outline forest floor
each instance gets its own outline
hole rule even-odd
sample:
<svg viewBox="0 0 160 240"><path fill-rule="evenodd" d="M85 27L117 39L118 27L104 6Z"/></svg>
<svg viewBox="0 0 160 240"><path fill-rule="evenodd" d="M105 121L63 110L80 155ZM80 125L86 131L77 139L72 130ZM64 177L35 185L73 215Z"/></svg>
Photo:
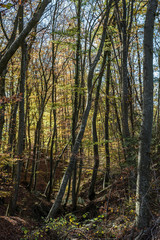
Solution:
<svg viewBox="0 0 160 240"><path fill-rule="evenodd" d="M89 201L88 194L89 182L84 183L81 187L80 194L78 198L78 205L76 211L72 211L72 207L70 201L68 201L67 207L61 206L55 219L47 223L44 220L48 213L54 201L54 196L52 201L48 202L43 194L46 183L45 180L45 168L40 177L41 181L38 182L36 192L29 192L26 187L26 183L22 182L20 186L17 208L15 216L6 217L5 215L10 196L6 194L6 198L0 198L0 240L13 240L32 239L36 240L43 239L47 240L51 239L56 240L64 239L68 240L71 239L76 240L80 239L93 240L103 239L104 240L115 239L119 240L123 239L130 240L134 239L139 240L147 240L152 239L156 240L160 239L160 217L158 216L159 206L158 201L155 200L155 189L153 188L151 195L153 199L152 209L153 219L151 226L144 232L141 232L137 230L134 223L135 219L135 191L128 191L128 183L129 169L124 169L119 175L119 173L112 176L112 183L102 190L103 180L103 175L98 175L96 187L96 195L94 201ZM1 185L1 191L8 192L12 189L12 183L1 175L0 177Z"/></svg>

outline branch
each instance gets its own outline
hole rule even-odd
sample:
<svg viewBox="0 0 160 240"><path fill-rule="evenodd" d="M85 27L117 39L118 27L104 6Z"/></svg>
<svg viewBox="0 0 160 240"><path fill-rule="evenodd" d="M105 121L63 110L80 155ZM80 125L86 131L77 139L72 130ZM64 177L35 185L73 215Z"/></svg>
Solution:
<svg viewBox="0 0 160 240"><path fill-rule="evenodd" d="M19 12L19 8L14 22L14 25L12 33L10 39L8 37L8 42L6 46L2 51L1 54L5 52L7 48L8 50L9 48L12 44L14 41L16 37L16 35L18 24Z"/></svg>
<svg viewBox="0 0 160 240"><path fill-rule="evenodd" d="M2 18L1 13L0 11L0 21L1 27L5 37L6 37L7 40L9 40L8 36L7 35L6 31L4 27Z"/></svg>
<svg viewBox="0 0 160 240"><path fill-rule="evenodd" d="M26 37L30 32L32 29L38 22L43 14L45 9L47 6L51 1L52 0L43 0L43 1L37 8L33 16L30 21L29 21L27 25L17 38L12 44L1 59L0 62L0 75L1 75L3 71L6 67L8 62L17 50Z"/></svg>

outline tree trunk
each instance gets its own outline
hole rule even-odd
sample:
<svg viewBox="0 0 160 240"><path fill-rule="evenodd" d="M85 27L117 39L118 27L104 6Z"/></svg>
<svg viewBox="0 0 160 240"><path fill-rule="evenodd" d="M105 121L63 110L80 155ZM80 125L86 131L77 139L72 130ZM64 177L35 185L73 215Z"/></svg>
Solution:
<svg viewBox="0 0 160 240"><path fill-rule="evenodd" d="M1 147L2 138L3 128L5 120L4 118L5 108L5 81L6 69L5 69L0 76L0 102L1 100L0 105L0 145Z"/></svg>
<svg viewBox="0 0 160 240"><path fill-rule="evenodd" d="M144 30L144 49L143 78L143 85L144 83L143 90L143 120L141 129L140 140L140 145L138 159L137 179L136 200L136 223L139 228L144 228L149 225L151 216L150 211L149 204L149 200L150 176L150 161L151 163L150 154L150 149L152 129L153 113L153 37L154 23L155 15L158 3L158 0L150 0L148 4L145 23Z"/></svg>
<svg viewBox="0 0 160 240"><path fill-rule="evenodd" d="M9 149L8 149L11 153L12 149L14 153L15 153L16 135L16 119L18 106L18 102L14 103L12 103L11 110L11 114L9 128L9 140L8 138Z"/></svg>
<svg viewBox="0 0 160 240"><path fill-rule="evenodd" d="M37 166L37 154L39 146L40 135L41 125L44 109L44 107L43 105L39 118L37 122L35 133L34 142L33 152L32 167L31 173L30 180L28 187L28 188L31 192L32 185L32 183L35 189L36 176Z"/></svg>
<svg viewBox="0 0 160 240"><path fill-rule="evenodd" d="M126 0L123 0L123 18L122 35L122 41L123 45L122 58L122 95L122 125L123 135L124 139L126 139L130 137L130 135L128 123L128 79L127 72L128 74L127 67L128 50L127 41L127 34L126 29L127 31L126 20Z"/></svg>
<svg viewBox="0 0 160 240"><path fill-rule="evenodd" d="M158 61L159 69L159 75L158 90L158 101L157 112L156 131L156 136L157 140L159 140L160 130L160 51L159 49L159 54L158 58L159 57ZM157 144L157 150L156 148L157 154L158 156L160 153L160 144Z"/></svg>
<svg viewBox="0 0 160 240"><path fill-rule="evenodd" d="M89 199L92 200L95 198L95 184L96 182L99 165L99 160L98 143L97 128L96 123L97 119L98 107L100 91L102 80L103 75L105 67L106 62L107 52L105 51L104 53L103 60L100 72L99 79L96 91L96 95L94 105L94 111L92 121L92 128L93 142L94 160L94 166L92 176L92 178L89 190Z"/></svg>
<svg viewBox="0 0 160 240"><path fill-rule="evenodd" d="M51 142L50 153L50 176L48 192L47 196L47 200L50 201L51 193L52 195L53 177L53 154L55 139L57 135L57 131L56 114L56 107L55 109L56 103L56 84L55 67L55 61L56 57L55 48L55 42L54 44L55 36L54 32L55 30L55 17L57 9L57 5L58 1L56 1L56 4L53 18L52 27L52 86L52 104L53 108L52 110L53 114L54 124L52 136Z"/></svg>
<svg viewBox="0 0 160 240"><path fill-rule="evenodd" d="M78 110L79 112L78 105L78 98L79 92L78 87L79 87L80 69L80 54L81 46L80 48L81 40L80 32L81 28L81 0L78 0L77 7L77 34L76 53L76 61L75 72L75 76L74 95L74 102L72 120L72 147L73 147L75 143L76 133L76 129L78 118ZM75 161L73 172L72 187L72 209L74 210L76 209L77 199L76 189L77 173L77 161Z"/></svg>
<svg viewBox="0 0 160 240"><path fill-rule="evenodd" d="M21 69L20 88L20 93L21 99L19 103L19 122L18 141L18 148L17 153L19 157L19 160L18 160L14 183L14 192L12 198L11 196L11 200L9 210L9 214L11 214L13 215L16 209L16 207L18 195L20 180L21 171L22 165L22 155L24 147L24 103L25 83L26 65L27 47L25 41L22 44L21 49L22 53L21 54L22 57L21 62ZM23 31L23 27L24 23L23 22L23 0L21 4L19 7L19 31L20 33Z"/></svg>
<svg viewBox="0 0 160 240"><path fill-rule="evenodd" d="M107 70L106 83L106 87L105 106L106 104L105 111L105 146L106 162L106 171L104 181L104 187L106 187L108 185L110 172L110 161L109 144L109 90L111 74L111 68L110 70L111 64L111 53L112 52L108 51L108 55Z"/></svg>

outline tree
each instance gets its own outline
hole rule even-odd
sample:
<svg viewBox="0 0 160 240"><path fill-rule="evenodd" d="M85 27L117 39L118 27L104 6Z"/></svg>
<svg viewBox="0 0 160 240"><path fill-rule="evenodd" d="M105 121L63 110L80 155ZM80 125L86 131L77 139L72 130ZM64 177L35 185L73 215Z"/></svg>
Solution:
<svg viewBox="0 0 160 240"><path fill-rule="evenodd" d="M150 149L152 132L153 110L153 39L154 23L155 15L158 3L158 0L150 0L148 3L145 23L144 30L144 41L143 45L144 51L143 76L143 117L140 138L140 142L138 160L137 176L137 180L136 197L137 197L136 204L136 212L137 216L136 219L136 223L139 228L144 228L148 226L150 222L150 216L149 201L150 179L151 178L150 173L150 165L151 161L150 154Z"/></svg>
<svg viewBox="0 0 160 240"><path fill-rule="evenodd" d="M106 81L106 88L105 95L106 93L105 100L105 145L106 163L106 170L104 180L104 186L106 187L109 181L110 175L110 161L109 144L109 92L111 77L111 53L110 48L107 53L108 57L107 64ZM109 47L111 47L110 45L109 43Z"/></svg>
<svg viewBox="0 0 160 240"><path fill-rule="evenodd" d="M75 74L74 93L74 101L73 105L72 124L72 147L74 146L76 137L76 130L78 119L78 114L79 110L78 105L79 105L78 101L79 97L79 93L78 89L80 84L80 58L81 52L80 54L81 46L81 7L82 1L80 0L78 0L76 8L77 12L77 33L76 52L76 59L75 70ZM75 209L76 209L77 196L76 184L77 172L77 161L75 161L75 164L73 172L72 189L72 208Z"/></svg>
<svg viewBox="0 0 160 240"><path fill-rule="evenodd" d="M19 188L21 171L22 165L22 155L24 148L24 103L25 83L26 70L27 54L27 46L25 41L24 41L21 46L21 68L20 87L19 85L21 100L19 103L19 122L18 141L18 149L17 153L19 157L19 161L18 161L16 170L14 178L15 178L14 187L14 194L12 198L11 199L9 210L9 212L12 216L14 213L16 208L16 204L18 196L18 192ZM20 33L23 31L24 25L24 10L23 1L22 1L19 6L19 31Z"/></svg>
<svg viewBox="0 0 160 240"><path fill-rule="evenodd" d="M100 92L101 85L102 83L102 79L104 72L106 63L107 51L104 51L103 61L102 64L101 69L99 75L98 84L97 84L95 100L94 105L94 109L92 121L92 128L93 142L94 160L94 166L92 176L92 178L89 190L89 199L92 200L95 198L95 185L98 171L99 165L99 159L98 144L97 127L96 123L97 119L98 107Z"/></svg>

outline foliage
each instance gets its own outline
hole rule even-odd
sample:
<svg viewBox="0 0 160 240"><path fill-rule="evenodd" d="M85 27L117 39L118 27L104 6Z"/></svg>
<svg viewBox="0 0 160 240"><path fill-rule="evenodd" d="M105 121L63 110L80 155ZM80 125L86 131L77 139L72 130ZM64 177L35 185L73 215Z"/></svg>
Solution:
<svg viewBox="0 0 160 240"><path fill-rule="evenodd" d="M25 38L27 49L23 56L24 47L20 44L19 48L11 58L6 66L6 70L0 78L0 198L2 198L2 207L6 208L10 200L9 197L17 180L15 180L20 158L22 162L19 176L20 184L24 185L29 193L38 192L49 200L55 199L61 187L61 182L68 167L73 150L73 139L84 126L81 125L87 100L89 83L88 79L92 77L93 86L90 112L82 141L75 157L76 161L75 167L76 205L82 208L89 205L88 199L88 190L91 183L94 170L97 171L95 186L95 200L102 206L97 206L94 201L96 212L101 208L102 212L95 217L90 217L88 211L84 212L81 217L70 214L60 216L45 223L45 227L39 228L32 232L27 229L22 229L26 238L41 239L51 232L60 238L66 238L73 234L83 238L84 234L90 239L117 238L124 235L131 226L129 222L133 222L135 218L135 205L136 177L139 145L141 126L143 118L143 83L144 79L143 64L143 38L145 17L147 8L147 2L139 1L116 1L112 4L108 17L107 35L104 44L101 55L94 71L90 74L96 54L101 42L105 15L106 5L109 1L77 0L52 1L40 21ZM159 23L157 13L154 34L154 75L153 84L155 88L153 102L154 115L151 151L149 155L152 160L151 164L152 176L150 188L151 208L151 216L157 216L158 197L160 145L160 113L159 50ZM3 0L0 4L0 61L18 38L20 26L22 19L18 14L21 1L10 0L10 1ZM24 16L23 21L25 27L42 1L38 0L23 1ZM67 208L73 201L72 197L73 187L73 175L70 174L63 204L68 203ZM98 200L97 195L102 191L103 181L108 166L109 170L107 194L108 200L104 200L106 195L101 196L104 201ZM124 115L123 108L123 96L126 97L127 122L130 134L124 137L123 120ZM96 109L97 117L95 122L97 139L93 144L93 115ZM20 200L17 196L20 212L26 209L27 199ZM98 84L102 76L102 81L99 94L99 99L96 106L94 106ZM128 93L123 95L124 91L123 72L126 76L127 88ZM20 119L21 110L20 106L24 100L24 108L23 125ZM25 76L24 97L20 85L22 76ZM19 143L23 143L23 153L17 156ZM127 51L126 62L126 70L124 66L123 57L125 47ZM19 133L22 128L24 129L23 136L19 140ZM26 61L25 70L22 66L24 55ZM114 190L109 198L110 185ZM50 190L45 186L49 186L50 179L52 183ZM78 18L78 7L81 2L80 10ZM100 68L105 59L104 69ZM73 127L75 111L75 126ZM97 146L97 156L94 155ZM133 16L131 10L133 2ZM96 166L95 159L99 161ZM105 149L108 145L108 153ZM7 199L4 204L3 198ZM125 34L125 23L127 28ZM108 134L105 132L108 127Z"/></svg>

